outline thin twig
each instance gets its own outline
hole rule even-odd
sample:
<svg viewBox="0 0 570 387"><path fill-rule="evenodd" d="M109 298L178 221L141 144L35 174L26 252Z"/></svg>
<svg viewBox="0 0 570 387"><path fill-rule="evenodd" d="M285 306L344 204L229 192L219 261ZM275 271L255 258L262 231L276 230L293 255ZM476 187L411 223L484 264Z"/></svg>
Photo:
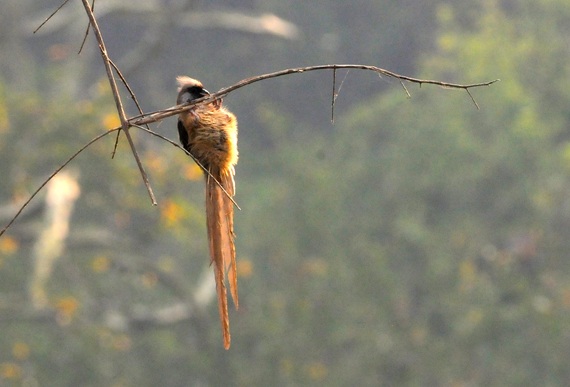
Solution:
<svg viewBox="0 0 570 387"><path fill-rule="evenodd" d="M333 68L333 90L331 108L331 123L334 124L334 107L343 85L348 75L349 71L349 69L346 73L338 88L338 90L336 90L336 68Z"/></svg>
<svg viewBox="0 0 570 387"><path fill-rule="evenodd" d="M336 97L336 68L333 68L333 77L332 88L331 107L331 124L335 125L334 124L334 108Z"/></svg>
<svg viewBox="0 0 570 387"><path fill-rule="evenodd" d="M86 28L82 43L81 42L80 48L78 52L78 56L82 51L86 42L86 40L89 34L90 28L90 24L89 22ZM94 10L95 0L93 0L91 6L91 11L94 12Z"/></svg>
<svg viewBox="0 0 570 387"><path fill-rule="evenodd" d="M65 167L82 152L88 147L100 139L112 132L119 130L121 128L116 128L107 131L97 136L91 140L77 151L66 161L53 172L33 193L27 201L22 205L18 211L5 227L0 231L0 237L5 233L19 216L22 212L32 200L43 188L47 183Z"/></svg>
<svg viewBox="0 0 570 387"><path fill-rule="evenodd" d="M144 114L144 113L141 107L135 94L130 86L126 80L126 79L116 64L111 60L110 59L110 64L114 69L119 77L121 81L129 93L129 94L133 100L140 114Z"/></svg>
<svg viewBox="0 0 570 387"><path fill-rule="evenodd" d="M347 70L347 71L340 84L336 93L335 98L335 102L336 100L340 94L342 88L345 82L350 71L351 70Z"/></svg>
<svg viewBox="0 0 570 387"><path fill-rule="evenodd" d="M478 104L472 95L469 89L465 89L468 94L470 97L475 106L476 106L477 110L480 110L480 108Z"/></svg>
<svg viewBox="0 0 570 387"><path fill-rule="evenodd" d="M66 5L69 0L65 0L62 4L39 25L33 32L34 34L38 31L59 11L62 7Z"/></svg>
<svg viewBox="0 0 570 387"><path fill-rule="evenodd" d="M115 159L114 158L116 154L116 150L117 150L120 137L120 135L121 131L118 131L116 136L115 139L115 140L112 153L111 154L111 159Z"/></svg>
<svg viewBox="0 0 570 387"><path fill-rule="evenodd" d="M157 205L157 203L152 189L149 182L148 177L136 150L135 146L129 131L130 126L125 113L115 79L113 75L112 68L109 57L106 50L104 41L96 20L89 4L87 0L82 0L85 9L98 42L101 54L107 74L121 123L121 127L125 134L132 152L153 205Z"/></svg>
<svg viewBox="0 0 570 387"><path fill-rule="evenodd" d="M411 98L411 95L405 85L403 81L401 80L400 79L400 83L406 94L408 98ZM466 90L469 92L467 88ZM421 84L420 85L421 87Z"/></svg>

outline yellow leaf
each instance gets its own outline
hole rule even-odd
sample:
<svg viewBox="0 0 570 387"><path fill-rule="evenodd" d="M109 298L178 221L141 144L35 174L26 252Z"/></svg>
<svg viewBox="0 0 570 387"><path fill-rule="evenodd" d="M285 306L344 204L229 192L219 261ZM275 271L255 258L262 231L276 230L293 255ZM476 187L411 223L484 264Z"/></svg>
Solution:
<svg viewBox="0 0 570 387"><path fill-rule="evenodd" d="M30 353L30 350L29 345L23 342L17 342L13 344L12 349L12 353L14 358L18 360L24 360L28 358Z"/></svg>
<svg viewBox="0 0 570 387"><path fill-rule="evenodd" d="M202 169L195 163L189 163L185 166L183 176L188 180L194 181L202 179L203 173Z"/></svg>
<svg viewBox="0 0 570 387"><path fill-rule="evenodd" d="M9 116L8 115L6 106L4 104L0 104L0 133L6 133L8 130L10 126Z"/></svg>
<svg viewBox="0 0 570 387"><path fill-rule="evenodd" d="M3 362L5 363L0 363L0 376L5 379L19 379L21 376L22 372L20 367L18 364L10 362Z"/></svg>
<svg viewBox="0 0 570 387"><path fill-rule="evenodd" d="M56 315L57 320L60 325L68 325L71 321L78 310L79 304L78 300L74 297L70 296L60 298L56 303L55 307L57 311L57 317Z"/></svg>
<svg viewBox="0 0 570 387"><path fill-rule="evenodd" d="M5 237L0 238L0 253L3 255L9 255L14 253L18 250L19 246L19 244L17 240L12 237L8 236L3 236Z"/></svg>
<svg viewBox="0 0 570 387"><path fill-rule="evenodd" d="M107 114L103 117L102 122L103 126L108 130L113 129L120 126L121 124L120 120L116 113L111 113Z"/></svg>
<svg viewBox="0 0 570 387"><path fill-rule="evenodd" d="M323 380L327 375L328 371L328 369L324 363L322 362L312 362L308 367L308 372L309 376L312 380L319 381Z"/></svg>
<svg viewBox="0 0 570 387"><path fill-rule="evenodd" d="M96 256L91 262L91 266L92 270L96 273L103 273L109 270L110 266L110 261L108 257L102 256Z"/></svg>
<svg viewBox="0 0 570 387"><path fill-rule="evenodd" d="M477 268L472 260L467 259L462 262L459 267L459 274L461 286L461 290L465 291L473 287L477 278Z"/></svg>
<svg viewBox="0 0 570 387"><path fill-rule="evenodd" d="M161 216L163 221L167 227L175 227L181 220L184 216L183 212L182 207L173 201L167 199L161 209Z"/></svg>
<svg viewBox="0 0 570 387"><path fill-rule="evenodd" d="M237 261L237 269L238 277L247 278L251 277L253 273L253 263L248 259L241 259Z"/></svg>

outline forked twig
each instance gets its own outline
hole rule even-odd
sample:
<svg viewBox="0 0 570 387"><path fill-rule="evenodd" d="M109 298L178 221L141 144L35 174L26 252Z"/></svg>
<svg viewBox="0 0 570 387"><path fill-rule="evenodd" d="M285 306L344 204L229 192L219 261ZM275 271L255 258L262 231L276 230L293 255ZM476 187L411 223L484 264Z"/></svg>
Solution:
<svg viewBox="0 0 570 387"><path fill-rule="evenodd" d="M125 134L132 152L153 205L157 204L154 194L149 182L148 177L140 159L129 131L130 126L127 119L115 79L113 74L112 67L105 45L104 41L91 7L87 0L82 0L85 9L97 40L99 44L100 51L107 74L121 123L121 128Z"/></svg>
<svg viewBox="0 0 570 387"><path fill-rule="evenodd" d="M134 92L133 91L127 81L118 67L113 61L109 59L109 61L114 70L115 70L121 81L129 93L138 110L140 114L143 114L143 111ZM112 154L112 158L114 158L118 144L120 134L120 130L117 134L115 143ZM147 129L151 129L146 124Z"/></svg>

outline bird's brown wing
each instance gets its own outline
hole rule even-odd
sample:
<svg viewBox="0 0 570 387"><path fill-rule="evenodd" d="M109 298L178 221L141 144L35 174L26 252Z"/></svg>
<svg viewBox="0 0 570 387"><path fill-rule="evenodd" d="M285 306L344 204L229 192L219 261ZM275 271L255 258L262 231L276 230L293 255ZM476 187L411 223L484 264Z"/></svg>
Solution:
<svg viewBox="0 0 570 387"><path fill-rule="evenodd" d="M179 118L177 126L179 135L179 139L181 144L183 148L189 151L189 138L188 133L181 120Z"/></svg>

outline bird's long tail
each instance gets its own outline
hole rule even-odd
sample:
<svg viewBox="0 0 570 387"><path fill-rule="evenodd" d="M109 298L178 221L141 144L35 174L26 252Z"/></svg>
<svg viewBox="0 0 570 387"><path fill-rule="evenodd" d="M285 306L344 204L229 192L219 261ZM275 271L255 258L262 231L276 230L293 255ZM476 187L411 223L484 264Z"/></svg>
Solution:
<svg viewBox="0 0 570 387"><path fill-rule="evenodd" d="M237 283L237 271L235 253L233 222L233 203L227 195L235 195L235 186L232 169L225 172L211 171L212 175L220 182L226 191L225 193L211 176L206 176L206 200L207 226L211 261L214 265L216 286L221 324L225 349L229 349L231 341L229 323L227 295L225 280L227 272L230 290L236 309L239 307Z"/></svg>

